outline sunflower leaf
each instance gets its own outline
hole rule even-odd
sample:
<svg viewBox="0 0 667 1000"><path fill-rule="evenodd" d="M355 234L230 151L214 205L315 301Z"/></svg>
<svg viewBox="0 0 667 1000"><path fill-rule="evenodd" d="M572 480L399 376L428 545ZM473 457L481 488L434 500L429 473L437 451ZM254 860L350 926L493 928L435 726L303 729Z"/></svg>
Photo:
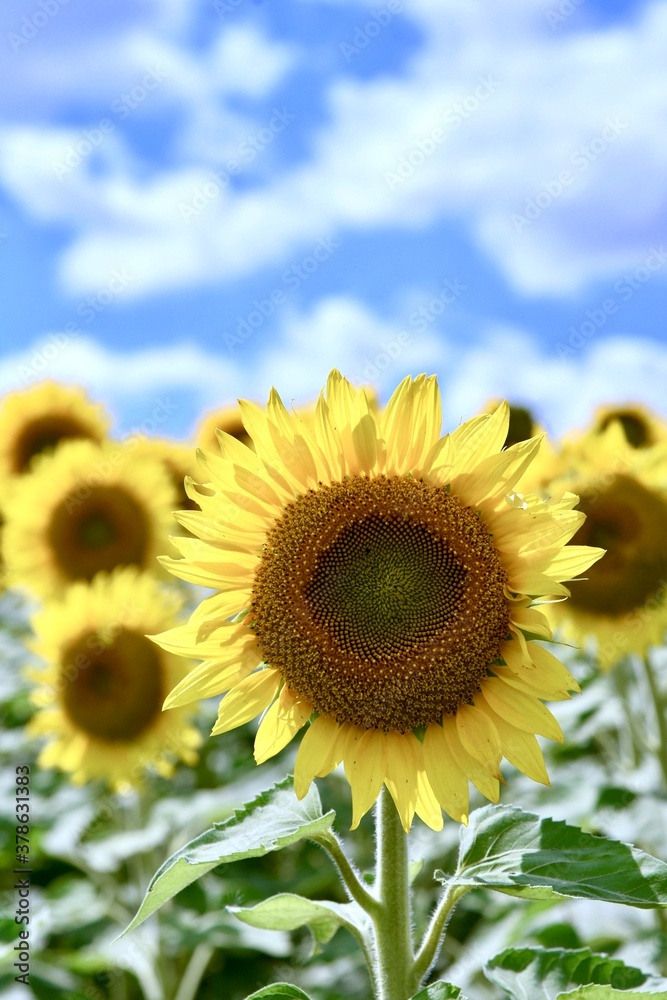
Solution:
<svg viewBox="0 0 667 1000"><path fill-rule="evenodd" d="M667 992L663 991L655 992L620 991L608 986L589 985L570 992L558 994L556 1000L646 1000L651 997L655 1000L667 1000Z"/></svg>
<svg viewBox="0 0 667 1000"><path fill-rule="evenodd" d="M636 968L625 965L622 961L594 953L588 948L574 950L526 947L508 949L493 957L486 965L484 971L489 980L503 989L512 997L523 996L534 997L538 996L547 1000L553 1000L564 991L584 985L594 985L626 990L645 984L650 977Z"/></svg>
<svg viewBox="0 0 667 1000"><path fill-rule="evenodd" d="M246 997L245 1000L310 1000L310 997L300 989L287 983L276 983L263 988Z"/></svg>
<svg viewBox="0 0 667 1000"><path fill-rule="evenodd" d="M561 897L578 897L624 904L646 909L667 906L667 864L632 846L600 836L595 836L563 822L545 819L516 807L490 806L475 811L471 814L469 827L462 830L458 869L450 879L441 872L435 872L435 878L463 887L482 886L520 897L545 900Z"/></svg>
<svg viewBox="0 0 667 1000"><path fill-rule="evenodd" d="M243 922L256 928L289 931L308 926L318 944L327 944L340 927L345 927L358 938L363 938L368 930L369 922L361 908L355 903L343 904L326 900L312 901L293 893L281 893L250 907L227 906L227 909Z"/></svg>
<svg viewBox="0 0 667 1000"><path fill-rule="evenodd" d="M304 799L299 801L294 793L292 777L288 777L263 793L224 822L218 823L175 853L162 864L150 882L146 895L136 915L123 934L136 927L181 890L220 864L264 855L291 845L301 840L322 834L331 828L336 813L332 810L323 815L319 795L313 783Z"/></svg>
<svg viewBox="0 0 667 1000"><path fill-rule="evenodd" d="M458 987L443 981L439 981L426 987L413 996L410 1000L467 1000Z"/></svg>

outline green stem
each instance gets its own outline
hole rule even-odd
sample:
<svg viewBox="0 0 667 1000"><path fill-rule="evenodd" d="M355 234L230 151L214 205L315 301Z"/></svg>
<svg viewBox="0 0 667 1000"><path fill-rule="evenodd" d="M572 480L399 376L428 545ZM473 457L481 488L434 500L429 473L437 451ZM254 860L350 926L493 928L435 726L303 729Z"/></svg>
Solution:
<svg viewBox="0 0 667 1000"><path fill-rule="evenodd" d="M658 685L648 654L645 654L641 659L654 705L659 737L659 743L657 754L665 783L667 785L667 706Z"/></svg>
<svg viewBox="0 0 667 1000"><path fill-rule="evenodd" d="M402 826L401 821L389 792L383 786L377 808L377 859L376 872L378 896L380 907L373 917L376 933L378 976L378 1000L409 1000L413 992L414 977L413 972L414 963L412 945L407 838Z"/></svg>
<svg viewBox="0 0 667 1000"><path fill-rule="evenodd" d="M373 917L380 910L378 901L363 885L358 874L345 853L339 840L333 832L329 832L319 837L313 839L329 854L336 865L351 899L355 901L369 916Z"/></svg>
<svg viewBox="0 0 667 1000"><path fill-rule="evenodd" d="M415 959L414 970L414 985L416 989L428 972L438 955L448 921L453 909L461 897L468 891L468 887L454 887L450 885L446 887L434 912L420 948Z"/></svg>
<svg viewBox="0 0 667 1000"><path fill-rule="evenodd" d="M175 1000L192 1000L196 997L198 988L205 971L214 952L214 948L201 942L194 950L182 978L175 996Z"/></svg>

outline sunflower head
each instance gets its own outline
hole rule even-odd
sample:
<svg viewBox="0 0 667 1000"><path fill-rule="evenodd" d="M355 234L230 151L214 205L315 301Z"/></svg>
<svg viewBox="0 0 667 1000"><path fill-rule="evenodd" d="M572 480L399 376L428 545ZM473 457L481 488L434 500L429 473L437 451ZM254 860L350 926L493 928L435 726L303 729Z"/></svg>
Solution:
<svg viewBox="0 0 667 1000"><path fill-rule="evenodd" d="M565 545L584 521L570 493L554 504L514 490L538 451L539 438L504 449L510 419L507 405L465 423L449 436L440 436L441 403L435 378L404 379L382 412L334 370L309 422L288 411L273 391L265 410L243 401L240 408L254 451L227 434L219 434L220 455L201 455L207 486L192 539L176 539L183 558L163 560L175 574L218 591L203 602L188 624L156 638L165 649L204 660L170 695L167 705L225 692L214 734L234 728L264 712L254 747L258 763L279 752L309 722L295 761L296 794L304 795L311 781L342 763L352 788L355 826L374 802L383 783L389 788L407 830L415 813L436 829L442 824L441 807L459 821L468 818L468 780L495 802L498 797L502 756L538 781L548 781L535 733L561 739L560 728L541 700L566 698L578 686L566 669L534 637L550 637L548 622L532 601L568 596L562 581L577 575L603 554L601 549Z"/></svg>
<svg viewBox="0 0 667 1000"><path fill-rule="evenodd" d="M134 455L132 450L118 445L98 446L87 440L63 443L54 455L42 459L34 471L17 483L6 505L5 555L8 577L12 583L22 585L42 596L52 596L74 581L90 581L100 571L108 572L119 566L130 565L145 569L154 567L156 555L165 545L171 525L171 514L176 498L172 483L162 465Z"/></svg>
<svg viewBox="0 0 667 1000"><path fill-rule="evenodd" d="M149 575L127 568L109 575L100 574L89 584L74 584L61 600L51 602L33 618L34 650L46 663L43 669L30 671L35 687L32 698L40 709L30 724L31 733L48 738L38 763L70 772L75 784L100 777L117 789L139 785L147 767L165 776L172 772L174 757L195 764L199 736L182 709L167 713L161 712L165 694L182 678L187 666L181 659L159 649L145 634L172 625L178 620L179 600Z"/></svg>
<svg viewBox="0 0 667 1000"><path fill-rule="evenodd" d="M61 442L76 439L84 439L100 444L105 438L110 421L100 405L92 403L82 388L46 381L27 389L7 394L0 405L0 473L7 477L21 476L30 470L35 459L54 450Z"/></svg>
<svg viewBox="0 0 667 1000"><path fill-rule="evenodd" d="M593 644L600 665L605 669L630 652L644 653L650 645L661 642L667 621L667 443L644 449L629 445L621 422L613 420L605 432L589 435L566 449L561 458L562 472L552 483L552 490L573 489L580 495L580 507L587 518L575 537L574 542L603 546L607 552L606 557L587 571L585 580L570 583L571 599L564 605L554 605L548 609L549 616L574 642Z"/></svg>
<svg viewBox="0 0 667 1000"><path fill-rule="evenodd" d="M648 448L657 443L667 441L667 425L664 420L646 406L636 403L628 403L611 406L602 406L597 409L594 417L592 430L596 433L603 434L612 423L617 422L620 426L628 446L639 449Z"/></svg>

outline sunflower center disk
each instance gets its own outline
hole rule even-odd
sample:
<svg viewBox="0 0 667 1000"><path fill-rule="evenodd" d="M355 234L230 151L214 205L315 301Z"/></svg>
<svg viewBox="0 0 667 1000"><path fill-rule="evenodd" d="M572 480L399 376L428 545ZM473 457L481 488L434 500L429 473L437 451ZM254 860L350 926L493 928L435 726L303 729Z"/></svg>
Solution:
<svg viewBox="0 0 667 1000"><path fill-rule="evenodd" d="M573 539L574 543L600 546L607 549L606 556L586 571L586 581L568 584L573 604L584 611L605 615L622 615L639 608L663 587L667 578L667 506L661 497L630 476L619 475L603 490L581 488L579 509L586 514L587 519Z"/></svg>
<svg viewBox="0 0 667 1000"><path fill-rule="evenodd" d="M91 579L101 570L109 571L120 565L144 565L149 541L149 527L146 515L136 499L120 486L85 486L66 497L54 510L49 530L49 539L60 569L64 576L72 580Z"/></svg>
<svg viewBox="0 0 667 1000"><path fill-rule="evenodd" d="M475 511L441 488L407 477L372 479L354 478L308 492L286 508L271 530L255 582L249 619L266 660L281 671L291 688L311 701L316 711L369 728L403 732L439 719L473 697L508 633L509 609L502 587L507 578L487 530Z"/></svg>
<svg viewBox="0 0 667 1000"><path fill-rule="evenodd" d="M129 742L138 737L160 714L164 694L160 653L148 639L129 630L122 629L113 641L106 645L95 632L83 637L67 650L63 659L62 680L64 687L64 705L68 716L78 728L97 739L109 742Z"/></svg>

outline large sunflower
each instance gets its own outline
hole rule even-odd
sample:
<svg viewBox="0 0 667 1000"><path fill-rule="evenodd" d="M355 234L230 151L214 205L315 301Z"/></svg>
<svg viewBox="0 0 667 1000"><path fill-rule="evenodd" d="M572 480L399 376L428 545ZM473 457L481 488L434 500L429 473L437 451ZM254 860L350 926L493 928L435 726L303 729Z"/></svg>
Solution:
<svg viewBox="0 0 667 1000"><path fill-rule="evenodd" d="M561 582L584 571L603 550L564 546L583 521L571 494L555 504L513 493L513 486L536 454L539 438L500 451L507 435L508 407L469 421L448 436L440 438L441 405L436 378L404 379L381 414L373 414L364 390L356 390L334 370L318 403L312 433L272 392L266 410L240 403L255 453L228 435L220 435L221 456L201 455L211 496L198 499L203 511L186 519L198 538L174 540L184 558L163 560L174 574L220 592L204 600L188 623L157 638L164 649L205 660L168 696L167 706L226 692L213 733L225 732L265 712L256 737L255 757L261 763L281 750L310 719L296 758L295 788L303 797L314 777L327 774L342 761L352 790L354 826L374 802L383 783L388 787L407 830L416 811L434 829L442 825L441 805L456 820L468 819L468 779L493 802L498 799L502 755L536 781L549 782L535 733L561 740L561 729L540 699L563 699L578 686L566 669L534 637L550 637L547 621L531 600L568 595Z"/></svg>
<svg viewBox="0 0 667 1000"><path fill-rule="evenodd" d="M62 600L49 603L33 618L35 652L46 661L46 668L29 672L36 686L32 699L41 709L28 725L31 734L49 737L38 763L72 773L75 784L102 777L116 790L139 784L146 767L166 776L172 772L174 757L196 764L199 733L189 724L187 710L161 711L165 695L182 677L188 666L182 659L157 648L144 634L173 625L178 619L180 600L152 577L127 567L110 575L100 573L91 584L76 584L69 588Z"/></svg>
<svg viewBox="0 0 667 1000"><path fill-rule="evenodd" d="M570 584L571 598L563 604L549 605L548 614L553 624L576 643L592 645L602 669L608 669L628 652L644 653L652 645L661 643L667 626L667 443L645 448L632 447L627 441L624 428L618 421L612 421L604 433L591 434L565 449L561 458L561 475L550 485L554 495L569 488L581 495L580 506L586 515L586 521L575 536L574 542L599 544L607 550L605 558L586 573L587 580Z"/></svg>
<svg viewBox="0 0 667 1000"><path fill-rule="evenodd" d="M162 464L144 459L122 446L99 446L87 441L64 442L53 455L41 459L32 473L17 482L5 507L6 522L4 548L8 579L11 584L23 585L38 595L48 597L59 593L64 586L79 580L91 580L99 571L110 571L120 565L134 565L140 568L156 568L155 557L163 549L171 527L176 493Z"/></svg>
<svg viewBox="0 0 667 1000"><path fill-rule="evenodd" d="M185 487L185 478L191 478L196 472L196 463L193 450L190 445L165 439L144 437L139 437L128 440L127 445L134 455L142 459L146 458L153 462L158 461L166 471L176 493L176 508L183 510L199 510L198 503L187 494Z"/></svg>
<svg viewBox="0 0 667 1000"><path fill-rule="evenodd" d="M63 441L73 439L85 439L100 443L104 440L108 429L109 419L99 404L92 403L82 388L46 381L27 389L7 394L0 404L0 477L11 477L23 475L30 470L34 458L55 449Z"/></svg>
<svg viewBox="0 0 667 1000"><path fill-rule="evenodd" d="M510 402L507 438L503 444L506 448L523 441L540 436L541 442L537 453L520 480L515 483L515 488L522 492L541 492L556 473L556 451L544 428L538 421L532 410L523 404ZM494 413L502 401L496 399L488 401L484 408L484 413Z"/></svg>
<svg viewBox="0 0 667 1000"><path fill-rule="evenodd" d="M225 407L221 407L206 413L199 422L195 435L198 446L205 451L218 451L217 432L221 431L232 436L243 443L250 445L251 440L244 426L240 410L237 404Z"/></svg>

